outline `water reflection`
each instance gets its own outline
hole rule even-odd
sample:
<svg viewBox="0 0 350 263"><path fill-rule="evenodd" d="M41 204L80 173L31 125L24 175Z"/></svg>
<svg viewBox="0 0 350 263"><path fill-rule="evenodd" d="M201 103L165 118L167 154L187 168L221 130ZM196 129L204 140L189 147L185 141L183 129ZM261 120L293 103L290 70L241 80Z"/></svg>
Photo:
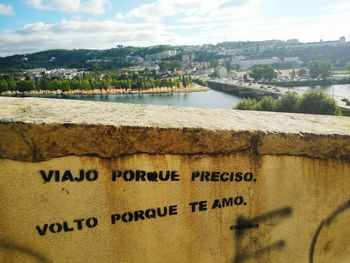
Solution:
<svg viewBox="0 0 350 263"><path fill-rule="evenodd" d="M109 102L124 103L141 104L164 105L187 107L204 108L215 108L230 109L236 106L241 99L241 98L223 93L213 90L209 90L204 92L171 93L138 94L113 94L105 95L107 94L95 95L61 95L55 96L55 98L79 100L102 101Z"/></svg>
<svg viewBox="0 0 350 263"><path fill-rule="evenodd" d="M320 90L321 91L335 97L347 98L350 99L350 84L346 84L342 85L336 85L326 86L322 86L308 87L310 86L304 87L299 87L293 88L297 90L302 90L304 91L312 89Z"/></svg>

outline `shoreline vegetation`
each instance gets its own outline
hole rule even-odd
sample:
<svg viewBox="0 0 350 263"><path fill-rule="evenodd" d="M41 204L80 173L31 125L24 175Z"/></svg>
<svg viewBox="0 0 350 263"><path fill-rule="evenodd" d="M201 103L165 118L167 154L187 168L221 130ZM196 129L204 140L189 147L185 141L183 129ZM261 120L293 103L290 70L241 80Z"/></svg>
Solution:
<svg viewBox="0 0 350 263"><path fill-rule="evenodd" d="M204 91L209 90L201 83L195 83L192 79L190 75L185 75L177 77L162 77L154 78L134 73L132 74L116 74L118 75L104 74L98 76L91 73L82 78L65 79L59 78L49 79L43 74L39 80L32 79L28 76L24 79L14 75L8 75L0 76L0 95L5 96L24 97L33 96L66 95L90 95L113 94L145 94L183 92L189 92Z"/></svg>
<svg viewBox="0 0 350 263"><path fill-rule="evenodd" d="M268 85L275 85L285 87L294 87L313 86L322 86L339 85L350 84L350 77L343 77L345 78L337 79L328 79L314 80L296 81L292 80L286 81L258 81L258 83Z"/></svg>
<svg viewBox="0 0 350 263"><path fill-rule="evenodd" d="M54 90L50 90L46 89L42 90L20 91L11 91L1 92L0 96L19 97L30 97L34 96L35 97L45 96L68 95L104 95L123 94L127 95L148 94L173 93L192 92L201 92L208 91L208 88L201 86L197 84L193 84L184 88L183 86L177 87L157 87L145 89L139 90L141 89L135 90L136 89L120 88L112 87L105 89L89 89L87 90L81 89L59 90L61 89Z"/></svg>
<svg viewBox="0 0 350 263"><path fill-rule="evenodd" d="M266 96L259 100L248 98L241 100L238 104L235 109L241 110L260 111L284 112L293 113L317 114L328 115L342 115L341 109L333 98L328 95L316 90L312 90L305 93L301 96L294 92L289 92L276 99L270 96Z"/></svg>

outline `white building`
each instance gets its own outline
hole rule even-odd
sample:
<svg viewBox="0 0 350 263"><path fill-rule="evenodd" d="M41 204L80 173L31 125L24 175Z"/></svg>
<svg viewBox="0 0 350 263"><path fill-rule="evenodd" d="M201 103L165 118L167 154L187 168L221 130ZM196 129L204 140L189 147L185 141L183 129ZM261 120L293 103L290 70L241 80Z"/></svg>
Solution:
<svg viewBox="0 0 350 263"><path fill-rule="evenodd" d="M177 55L177 51L175 50L166 50L168 51L164 51L163 53L165 57L172 57Z"/></svg>
<svg viewBox="0 0 350 263"><path fill-rule="evenodd" d="M182 62L186 63L190 62L190 56L188 55L183 55L182 58Z"/></svg>
<svg viewBox="0 0 350 263"><path fill-rule="evenodd" d="M336 47L344 45L346 41L346 38L343 36L338 39L340 40L330 41L323 41L322 38L319 42L315 42L307 43L304 45L307 47L316 47L327 46L331 46Z"/></svg>
<svg viewBox="0 0 350 263"><path fill-rule="evenodd" d="M23 73L34 75L38 75L42 73L46 73L47 69L46 71L46 68L35 68L33 69L24 70L26 71Z"/></svg>
<svg viewBox="0 0 350 263"><path fill-rule="evenodd" d="M220 66L216 68L216 72L217 72L220 78L224 78L227 77L227 69L224 67Z"/></svg>
<svg viewBox="0 0 350 263"><path fill-rule="evenodd" d="M276 57L271 57L273 58L269 58L251 59L247 59L236 61L234 61L239 63L235 63L239 65L241 70L246 70L256 65L271 65L276 63L280 63L281 61L280 59Z"/></svg>

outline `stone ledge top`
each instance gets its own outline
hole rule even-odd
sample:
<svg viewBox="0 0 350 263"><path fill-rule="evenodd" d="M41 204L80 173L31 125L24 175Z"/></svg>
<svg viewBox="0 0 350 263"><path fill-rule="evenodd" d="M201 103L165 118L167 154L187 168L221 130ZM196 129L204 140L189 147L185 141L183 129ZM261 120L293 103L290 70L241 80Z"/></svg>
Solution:
<svg viewBox="0 0 350 263"><path fill-rule="evenodd" d="M0 134L2 138L0 145L0 157L21 160L38 161L66 155L94 155L106 158L116 157L120 155L139 153L162 154L213 154L239 152L251 150L258 154L275 154L300 155L316 158L333 158L350 159L350 117L344 117L282 113L241 111L217 109L212 110L165 106L139 105L37 98L14 98L0 97Z"/></svg>
<svg viewBox="0 0 350 263"><path fill-rule="evenodd" d="M300 114L243 111L219 109L202 109L182 107L129 104L67 100L59 99L33 98L12 98L2 97L0 100L0 122L19 122L35 124L74 124L97 125L110 125L118 127L126 126L137 127L172 128L200 128L208 130L220 130L249 131L256 130L268 133L298 133L325 134L350 135L350 117L342 117Z"/></svg>

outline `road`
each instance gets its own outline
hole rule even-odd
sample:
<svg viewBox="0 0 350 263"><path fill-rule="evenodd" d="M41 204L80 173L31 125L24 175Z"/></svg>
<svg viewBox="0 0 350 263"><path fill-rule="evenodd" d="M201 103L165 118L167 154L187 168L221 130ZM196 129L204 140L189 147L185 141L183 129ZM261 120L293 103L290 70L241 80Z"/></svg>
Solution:
<svg viewBox="0 0 350 263"><path fill-rule="evenodd" d="M231 85L239 89L243 89L250 90L253 92L260 93L265 93L265 95L272 95L280 96L288 93L289 92L294 92L298 94L300 96L301 96L307 91L303 91L290 88L272 85L268 85L257 83L249 83L241 82L237 80L223 80L211 79L207 79L207 82L208 81L229 85ZM345 98L344 97L336 96L332 96L337 103L338 105L343 111L350 112L350 106L345 104L347 103L341 100Z"/></svg>

